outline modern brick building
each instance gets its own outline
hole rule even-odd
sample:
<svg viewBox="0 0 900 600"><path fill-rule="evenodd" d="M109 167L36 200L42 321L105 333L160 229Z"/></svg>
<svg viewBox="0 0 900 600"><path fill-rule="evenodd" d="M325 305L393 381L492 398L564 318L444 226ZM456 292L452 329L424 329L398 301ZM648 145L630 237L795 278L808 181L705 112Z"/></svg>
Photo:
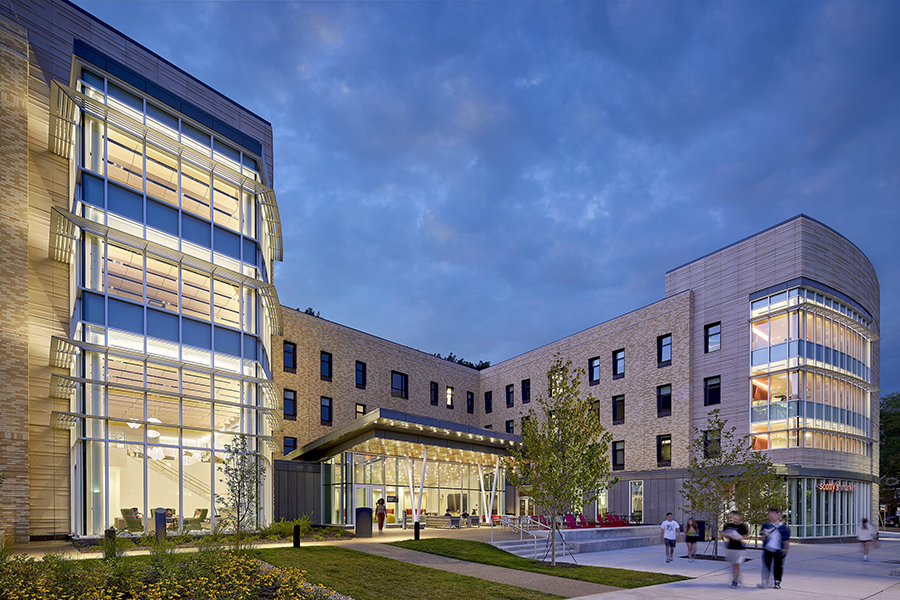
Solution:
<svg viewBox="0 0 900 600"><path fill-rule="evenodd" d="M787 483L790 525L798 537L835 537L853 535L860 516L875 514L878 476L878 350L879 286L872 265L853 243L818 221L801 215L666 273L666 298L481 371L466 367L285 307L282 363L275 366L275 379L285 398L284 449L289 458L315 462L304 471L302 495L276 484L276 513L318 512L320 485L323 522L351 524L353 509L370 501L373 490L396 500L398 515L410 508L407 458L418 475L424 448L430 448L432 467L427 468L425 505L431 514L489 506L480 490L490 485L495 453L502 454L537 394L546 395L546 375L556 353L585 369L584 393L595 396L602 423L613 433L612 464L621 481L585 513L608 511L656 523L670 510L681 518L679 490L685 475L691 437L706 427L708 414L716 408L741 435L751 434L754 448L768 453ZM502 485L495 512L533 515L537 509L526 492ZM410 439L404 418L416 429L416 439ZM462 453L457 460L447 454L455 447Z"/></svg>
<svg viewBox="0 0 900 600"><path fill-rule="evenodd" d="M269 471L281 414L280 396L272 384L270 364L272 334L281 332L281 311L272 282L272 266L282 255L278 212L273 191L272 133L271 124L65 0L13 0L0 4L0 254L2 359L0 366L0 472L7 477L0 490L0 529L12 533L17 541L74 535L96 535L109 526L144 532L151 509L164 506L176 512L174 525L210 528L218 515L214 495L226 493L215 472L236 433L248 434L252 448ZM262 517L271 516L271 501L266 502Z"/></svg>

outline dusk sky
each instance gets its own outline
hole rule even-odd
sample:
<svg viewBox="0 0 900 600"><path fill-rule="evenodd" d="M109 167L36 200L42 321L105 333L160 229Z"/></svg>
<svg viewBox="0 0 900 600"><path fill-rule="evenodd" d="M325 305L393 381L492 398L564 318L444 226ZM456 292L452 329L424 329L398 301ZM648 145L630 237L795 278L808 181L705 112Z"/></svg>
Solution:
<svg viewBox="0 0 900 600"><path fill-rule="evenodd" d="M496 363L663 298L665 271L803 212L835 229L858 245L874 265L881 284L881 393L900 391L900 234L900 1L560 2L322 2L123 2L78 0L77 4L273 124L275 186L284 232L284 261L275 271L281 304L319 311L322 317L428 352Z"/></svg>

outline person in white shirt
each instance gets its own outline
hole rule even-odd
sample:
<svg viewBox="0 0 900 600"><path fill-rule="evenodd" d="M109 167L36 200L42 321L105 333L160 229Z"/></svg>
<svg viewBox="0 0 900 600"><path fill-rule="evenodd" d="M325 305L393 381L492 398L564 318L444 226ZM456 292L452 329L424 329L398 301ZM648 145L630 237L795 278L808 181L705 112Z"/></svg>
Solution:
<svg viewBox="0 0 900 600"><path fill-rule="evenodd" d="M666 520L661 523L661 538L664 543L666 554L666 562L672 562L677 538L677 534L680 528L679 524L674 520L671 511L666 516Z"/></svg>
<svg viewBox="0 0 900 600"><path fill-rule="evenodd" d="M863 556L863 561L868 562L868 552L870 547L877 538L877 533L874 527L869 522L867 518L863 518L860 526L857 531L857 537L861 544Z"/></svg>

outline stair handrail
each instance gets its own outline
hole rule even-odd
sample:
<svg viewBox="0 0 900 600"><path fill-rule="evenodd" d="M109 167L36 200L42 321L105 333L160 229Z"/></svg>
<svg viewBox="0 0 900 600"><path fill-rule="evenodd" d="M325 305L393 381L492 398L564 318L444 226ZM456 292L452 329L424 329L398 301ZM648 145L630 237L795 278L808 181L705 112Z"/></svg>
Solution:
<svg viewBox="0 0 900 600"><path fill-rule="evenodd" d="M530 535L533 539L534 548L533 553L534 559L537 560L537 547L536 545L538 536L534 533L519 526L513 523L508 515L501 515L497 521L498 525L507 526L520 532L520 542L524 539L524 534ZM491 542L493 545L493 535L494 521L492 518L491 525Z"/></svg>

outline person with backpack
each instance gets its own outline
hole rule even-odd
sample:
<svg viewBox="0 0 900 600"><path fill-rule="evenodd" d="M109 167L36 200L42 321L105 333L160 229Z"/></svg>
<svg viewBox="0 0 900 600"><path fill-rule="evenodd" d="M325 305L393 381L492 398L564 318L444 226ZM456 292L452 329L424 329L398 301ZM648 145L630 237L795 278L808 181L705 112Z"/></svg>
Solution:
<svg viewBox="0 0 900 600"><path fill-rule="evenodd" d="M781 520L782 511L777 508L768 508L768 521L761 529L760 534L763 540L762 580L758 587L763 588L768 587L770 575L774 575L774 589L780 589L782 580L784 559L788 551L790 535L788 527Z"/></svg>

